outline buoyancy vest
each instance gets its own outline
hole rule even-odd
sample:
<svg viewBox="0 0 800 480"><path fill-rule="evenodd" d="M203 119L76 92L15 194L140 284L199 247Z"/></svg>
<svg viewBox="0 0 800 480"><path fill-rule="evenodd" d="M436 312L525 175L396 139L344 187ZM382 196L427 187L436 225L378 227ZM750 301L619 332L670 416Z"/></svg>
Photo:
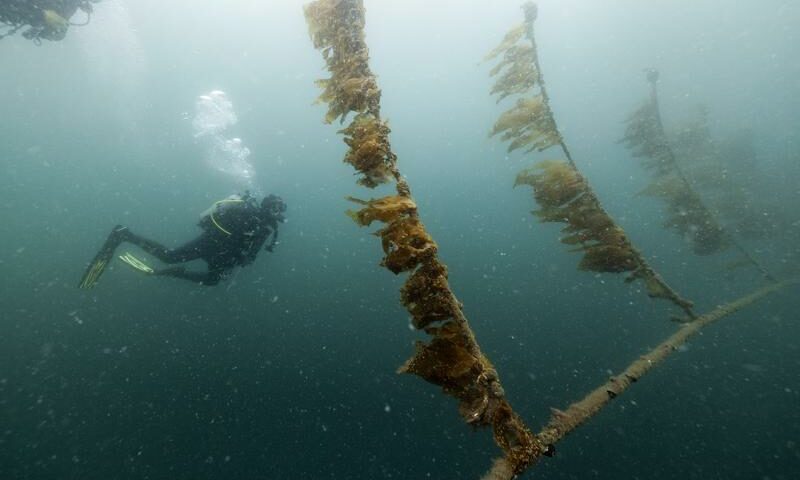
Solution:
<svg viewBox="0 0 800 480"><path fill-rule="evenodd" d="M259 227L260 222L259 213L259 208L252 196L231 195L224 199L217 201L201 214L199 226L205 230L221 234L228 237L234 237L252 235Z"/></svg>

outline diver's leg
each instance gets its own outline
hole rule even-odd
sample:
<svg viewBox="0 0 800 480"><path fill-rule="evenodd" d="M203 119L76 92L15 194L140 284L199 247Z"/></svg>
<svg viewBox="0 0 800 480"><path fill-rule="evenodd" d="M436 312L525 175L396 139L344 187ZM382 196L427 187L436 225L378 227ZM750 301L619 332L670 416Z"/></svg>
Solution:
<svg viewBox="0 0 800 480"><path fill-rule="evenodd" d="M124 241L131 243L141 248L146 252L154 256L163 262L168 264L181 263L186 262L200 258L203 253L206 242L203 235L187 243L180 247L173 249L168 248L157 242L136 234L125 228L121 234Z"/></svg>
<svg viewBox="0 0 800 480"><path fill-rule="evenodd" d="M222 279L226 277L227 273L234 267L235 263L229 258L212 257L205 259L208 265L208 272L187 271L182 267L173 267L155 272L158 275L170 276L195 282L205 286L213 286L218 284Z"/></svg>
<svg viewBox="0 0 800 480"><path fill-rule="evenodd" d="M183 267L172 267L156 271L154 275L165 276L169 276L175 278L191 281L191 282L206 286L213 286L218 284L222 277L222 272L214 270L210 270L206 272L188 271Z"/></svg>
<svg viewBox="0 0 800 480"><path fill-rule="evenodd" d="M96 284L103 273L106 267L113 257L116 249L125 239L126 228L120 225L116 225L113 229L100 249L87 267L79 283L79 288L90 289Z"/></svg>

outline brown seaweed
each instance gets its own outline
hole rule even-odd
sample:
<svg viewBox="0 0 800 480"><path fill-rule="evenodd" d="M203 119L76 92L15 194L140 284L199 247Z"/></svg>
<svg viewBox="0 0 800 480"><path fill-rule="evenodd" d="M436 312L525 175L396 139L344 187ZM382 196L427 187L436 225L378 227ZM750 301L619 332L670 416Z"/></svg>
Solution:
<svg viewBox="0 0 800 480"><path fill-rule="evenodd" d="M527 171L518 176L517 184L527 183L533 187L535 200L542 207L533 213L543 222L557 222L566 224L562 231L561 243L578 247L573 250L583 252L583 257L579 266L580 270L617 273L635 271L639 266L636 253L624 233L604 211L581 175L567 162L545 161L539 163L534 167L536 172Z"/></svg>
<svg viewBox="0 0 800 480"><path fill-rule="evenodd" d="M667 299L683 309L692 318L691 302L679 296L643 259L624 232L605 211L585 180L575 168L566 162L549 160L540 162L532 168L522 171L517 177L515 185L529 185L533 188L535 201L542 207L532 213L542 222L563 223L561 243L577 247L571 250L584 253L579 265L580 270L610 273L620 273L629 272L626 282L642 279L649 297Z"/></svg>
<svg viewBox="0 0 800 480"><path fill-rule="evenodd" d="M670 136L673 149L682 169L694 190L702 192L707 207L731 235L752 240L763 240L780 234L782 221L780 204L771 196L756 194L756 186L764 181L764 175L759 171L753 133L748 130L740 130L720 139L713 138L708 122L708 110L701 107Z"/></svg>
<svg viewBox="0 0 800 480"><path fill-rule="evenodd" d="M733 212L746 212L747 201L742 199L742 189L735 186L728 190L728 198L722 202L723 207L713 209L699 193L706 193L727 183L730 177L717 158L716 147L712 141L707 121L707 112L702 108L700 114L689 126L680 130L675 142L669 141L661 120L657 86L659 75L657 70L647 69L647 79L650 84L650 99L629 118L625 136L622 140L653 174L653 182L643 193L663 199L667 206L667 216L664 225L682 235L692 246L694 252L699 255L707 255L717 253L731 246L770 282L778 281L770 271L755 258L719 220L731 205L738 205ZM751 228L767 230L769 224L761 223L763 216L733 213L735 231L744 232ZM693 160L686 165L679 163L677 152Z"/></svg>
<svg viewBox="0 0 800 480"><path fill-rule="evenodd" d="M671 229L679 234L690 243L695 254L700 255L710 255L725 249L729 244L729 239L724 229L718 224L710 211L704 206L702 201L692 189L675 174L670 174L660 178L643 190L642 194L664 200L666 207L666 218L663 223L665 228Z"/></svg>
<svg viewBox="0 0 800 480"><path fill-rule="evenodd" d="M526 23L522 23L517 25L507 32L499 45L483 58L486 61L492 60L501 54L503 54L516 45L523 38L526 33L527 27Z"/></svg>
<svg viewBox="0 0 800 480"><path fill-rule="evenodd" d="M653 103L648 101L643 104L626 118L626 129L622 141L631 152L633 156L640 159L644 167L657 175L669 174L673 170L670 148L666 136L662 132L656 107Z"/></svg>
<svg viewBox="0 0 800 480"><path fill-rule="evenodd" d="M654 94L626 120L627 125L622 142L630 149L633 156L640 159L644 167L652 173L653 181L642 193L662 199L666 206L666 218L664 226L675 231L688 241L696 255L710 255L726 249L730 244L728 235L705 204L679 166L662 125L656 96Z"/></svg>
<svg viewBox="0 0 800 480"><path fill-rule="evenodd" d="M473 426L492 426L495 441L505 453L503 460L513 474L519 474L528 467L532 459L541 456L545 450L542 444L537 441L508 403L496 370L487 357L480 352L470 329L464 327L460 306L447 285L447 268L435 257L412 273L402 291L402 301L412 315L413 324L433 337L429 342L417 342L415 354L397 371L417 375L434 384L441 386L444 392L459 400L459 412L464 420Z"/></svg>
<svg viewBox="0 0 800 480"><path fill-rule="evenodd" d="M331 77L316 82L324 90L317 101L328 104L329 109L325 117L325 122L330 123L339 118L342 123L349 112L359 113L370 112L376 113L380 103L380 90L368 64L368 51L362 37L350 35L355 30L363 31L364 18L362 6L350 1L340 0L308 3L304 8L304 12L314 46L322 52Z"/></svg>
<svg viewBox="0 0 800 480"><path fill-rule="evenodd" d="M360 205L360 210L346 212L357 223L363 227L379 221L385 225L374 234L380 238L384 256L380 264L395 274L410 273L401 291L401 300L411 315L413 325L430 335L430 341L418 342L415 354L400 368L401 372L413 373L436 385L458 400L460 415L471 425L492 427L496 442L504 452L503 462L511 473L521 473L542 448L507 401L496 370L481 351L459 303L449 285L446 266L438 259L438 247L420 219L408 185L397 169L397 160L389 141L389 127L380 117L380 90L368 65L369 53L363 37L364 11L362 0L317 0L304 8L314 46L321 51L331 77L318 83L324 90L319 100L329 105L325 120L329 123L338 117L343 123L349 113L356 113L352 123L340 131L349 149L344 159L363 177L357 182L369 188L394 179L397 194L370 200L348 199Z"/></svg>
<svg viewBox="0 0 800 480"><path fill-rule="evenodd" d="M514 45L505 50L503 58L490 72L491 76L499 75L491 91L491 95L498 94L497 102L511 95L524 93L535 87L538 81L538 73L535 68L535 51L530 45Z"/></svg>
<svg viewBox="0 0 800 480"><path fill-rule="evenodd" d="M510 142L508 148L509 152L522 148L527 148L526 153L536 150L542 151L559 144L561 140L549 109L544 102L541 94L532 97L520 98L512 108L501 114L490 133L490 137L501 134L501 140Z"/></svg>
<svg viewBox="0 0 800 480"><path fill-rule="evenodd" d="M501 140L509 142L508 152L524 148L526 153L545 150L558 145L568 161L545 161L519 173L514 185L526 184L533 187L535 200L541 207L534 212L539 221L563 223L561 242L573 246L573 251L583 253L578 269L588 271L614 273L630 273L625 281L642 280L650 297L668 299L681 308L690 318L694 316L691 302L679 296L648 264L642 255L634 247L623 230L605 211L586 180L581 176L555 121L540 68L534 34L534 22L538 11L533 3L523 5L526 21L523 25L512 28L505 36L499 46L487 55L487 60L503 57L490 72L491 76L499 76L490 94L498 96L498 102L509 96L522 94L511 108L502 113L490 132L490 136L500 135ZM640 145L642 155L659 150L659 145ZM647 112L641 111L638 115L645 116ZM652 129L650 124L641 127Z"/></svg>
<svg viewBox="0 0 800 480"><path fill-rule="evenodd" d="M526 153L535 150L542 151L563 142L553 117L543 85L538 63L538 56L535 44L525 37L531 27L526 23L511 29L506 35L500 45L486 56L486 60L492 60L502 55L502 59L490 71L490 76L498 76L489 94L497 96L498 103L507 97L530 92L531 95L519 98L514 105L500 116L490 133L490 137L501 134L501 140L510 141L508 152L521 148L527 148Z"/></svg>
<svg viewBox="0 0 800 480"><path fill-rule="evenodd" d="M378 199L367 201L359 200L351 197L348 199L365 206L357 212L347 211L348 215L360 225L367 226L376 221L388 224L383 228L374 233L381 238L382 246L385 256L381 264L394 273L410 271L435 254L437 249L436 244L428 234L416 214L416 206L411 198L400 196L389 196Z"/></svg>
<svg viewBox="0 0 800 480"><path fill-rule="evenodd" d="M372 114L359 114L349 126L341 131L345 136L344 142L350 147L344 159L345 162L350 164L363 176L357 183L372 188L391 179L396 158L391 149L388 138L390 131L387 122L382 122Z"/></svg>
<svg viewBox="0 0 800 480"><path fill-rule="evenodd" d="M401 293L401 301L411 315L413 325L429 334L428 342L417 342L416 353L398 370L419 376L458 400L460 414L469 425L491 427L496 442L504 452L484 478L488 480L511 480L542 458L554 454L553 444L592 416L673 350L679 343L672 338L634 364L619 379L613 378L585 399L564 411L554 410L553 420L537 435L533 435L508 403L496 369L481 351L462 309L449 284L446 266L439 259L436 245L422 224L408 185L400 174L388 140L388 127L380 120L378 90L365 102L340 102L334 97L322 99L330 105L326 121L356 113L353 123L342 131L349 149L346 159L364 178L394 180L397 194L370 200L349 199L359 205L361 209L347 212L359 225L366 226L378 221L386 225L377 232L385 255L382 264L394 273L409 272ZM518 184L541 185L533 191L541 206L537 214L547 220L565 222L563 242L587 250L587 269L602 271L613 268L631 272L630 279L643 278L653 295L669 297L671 291L645 263L601 207L585 180L577 171L562 141L569 164L551 161L518 176ZM342 83L335 77L347 69L336 69L336 63L354 60L363 64L353 71L369 72L367 51L363 37L364 13L362 0L317 0L305 8L315 46L321 50L331 72L333 83ZM681 330L678 340L683 340L700 328L766 295L767 291L755 293L733 304L724 306ZM620 259L618 251L635 253L638 267L632 270L624 253ZM529 19L535 16L535 7L530 5L525 9ZM331 95L347 95L340 90L331 89ZM513 33L509 41L520 36ZM545 91L541 95L547 104ZM359 182L369 187L371 182Z"/></svg>

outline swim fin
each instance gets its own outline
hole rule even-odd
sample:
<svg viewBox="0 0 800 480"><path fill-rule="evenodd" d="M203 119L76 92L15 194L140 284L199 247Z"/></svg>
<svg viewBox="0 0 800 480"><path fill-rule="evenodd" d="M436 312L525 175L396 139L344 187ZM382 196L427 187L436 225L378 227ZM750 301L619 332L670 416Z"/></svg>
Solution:
<svg viewBox="0 0 800 480"><path fill-rule="evenodd" d="M94 258L88 266L79 283L79 288L84 289L90 289L94 287L105 270L105 269L112 258L116 249L124 239L124 232L128 229L120 225L116 225L112 230L105 242Z"/></svg>
<svg viewBox="0 0 800 480"><path fill-rule="evenodd" d="M147 274L153 274L154 270L149 266L139 259L134 256L127 251L124 255L118 256L122 261L134 269Z"/></svg>

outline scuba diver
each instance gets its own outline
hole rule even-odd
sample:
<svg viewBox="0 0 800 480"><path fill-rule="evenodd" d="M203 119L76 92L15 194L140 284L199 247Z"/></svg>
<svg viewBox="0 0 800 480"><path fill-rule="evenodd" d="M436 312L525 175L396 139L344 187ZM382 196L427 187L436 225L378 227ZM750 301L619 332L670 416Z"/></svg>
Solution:
<svg viewBox="0 0 800 480"><path fill-rule="evenodd" d="M70 26L80 26L88 24L93 10L92 4L101 0L0 0L0 27L5 27L9 30L0 33L0 39L13 34L27 26L31 27L22 33L23 37L40 44L42 40L58 41L64 38ZM78 24L71 23L70 19L79 9L87 15L86 22Z"/></svg>
<svg viewBox="0 0 800 480"><path fill-rule="evenodd" d="M90 289L96 284L120 244L126 242L136 245L149 254L170 265L201 259L207 263L207 271L188 271L182 266L174 266L156 270L128 252L118 258L131 267L147 275L166 276L182 279L208 286L217 285L235 266L246 266L252 263L270 236L271 240L264 249L271 252L277 244L278 224L285 222L286 203L277 195L267 195L260 203L247 191L243 195L232 195L225 199L216 202L202 214L198 225L203 231L201 235L178 248L170 249L156 242L133 233L126 227L119 225L114 227L100 250L87 268L79 284L79 288Z"/></svg>

